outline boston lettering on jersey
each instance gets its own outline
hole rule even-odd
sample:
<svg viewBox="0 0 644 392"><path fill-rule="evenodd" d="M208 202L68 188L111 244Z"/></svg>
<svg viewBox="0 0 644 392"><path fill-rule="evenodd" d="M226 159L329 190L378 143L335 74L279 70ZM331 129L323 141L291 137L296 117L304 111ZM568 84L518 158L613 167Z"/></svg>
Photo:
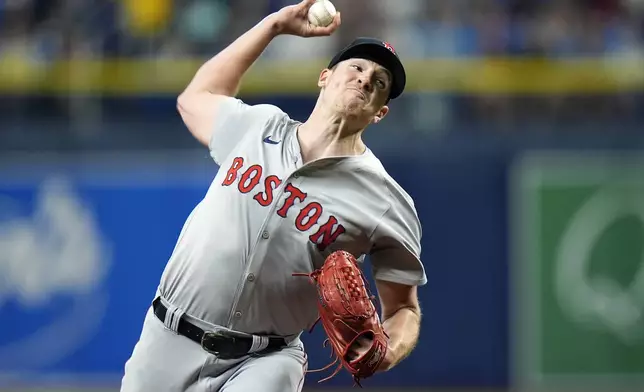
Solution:
<svg viewBox="0 0 644 392"><path fill-rule="evenodd" d="M315 232L309 236L309 240L315 244L321 252L337 239L339 235L345 232L345 228L340 224L335 216L330 215L327 221L321 224ZM310 202L300 209L295 220L295 227L302 232L308 231L317 224L323 213L323 206L316 202ZM237 184L237 189L244 194L252 192L259 184L264 170L261 165L254 164L246 168L242 173ZM281 179L274 175L269 175L264 179L262 189L252 197L263 207L271 205L274 200L273 191L283 183ZM306 201L307 194L290 183L285 186L284 192L288 194L283 203L276 213L282 218L286 218L288 211L293 207L295 203L302 204ZM225 176L222 186L229 186L233 185L244 165L244 159L240 157L235 157Z"/></svg>

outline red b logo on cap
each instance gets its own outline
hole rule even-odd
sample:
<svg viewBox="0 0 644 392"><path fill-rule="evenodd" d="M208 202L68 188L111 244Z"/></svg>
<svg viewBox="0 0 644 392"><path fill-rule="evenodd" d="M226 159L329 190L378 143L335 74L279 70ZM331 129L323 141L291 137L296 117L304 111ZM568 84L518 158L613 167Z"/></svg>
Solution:
<svg viewBox="0 0 644 392"><path fill-rule="evenodd" d="M395 54L395 51L392 45L385 41L384 40L383 44L385 47L393 53Z"/></svg>

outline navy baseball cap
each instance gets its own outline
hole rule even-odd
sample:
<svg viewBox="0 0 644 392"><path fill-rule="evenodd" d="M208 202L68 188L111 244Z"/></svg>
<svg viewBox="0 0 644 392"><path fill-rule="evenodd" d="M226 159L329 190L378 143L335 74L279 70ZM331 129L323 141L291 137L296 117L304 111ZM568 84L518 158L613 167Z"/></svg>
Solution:
<svg viewBox="0 0 644 392"><path fill-rule="evenodd" d="M393 99L401 95L405 87L406 81L406 73L403 65L392 45L385 41L369 37L359 37L335 55L329 63L328 68L331 68L340 62L352 58L360 58L372 61L384 67L391 73L393 78L390 92L389 99Z"/></svg>

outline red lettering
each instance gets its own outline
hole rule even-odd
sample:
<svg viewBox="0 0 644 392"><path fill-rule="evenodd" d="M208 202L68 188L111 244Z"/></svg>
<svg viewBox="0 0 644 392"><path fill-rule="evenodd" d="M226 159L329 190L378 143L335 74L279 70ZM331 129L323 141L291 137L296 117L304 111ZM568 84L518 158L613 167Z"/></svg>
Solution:
<svg viewBox="0 0 644 392"><path fill-rule="evenodd" d="M327 222L320 227L316 233L312 234L309 238L311 241L317 245L318 250L322 251L336 240L339 235L345 232L345 228L340 224L333 230L334 225L338 223L337 219L333 216L330 216ZM322 239L320 242L320 238Z"/></svg>
<svg viewBox="0 0 644 392"><path fill-rule="evenodd" d="M303 192L299 189L291 184L288 184L285 189L285 193L286 192L290 194L285 201L283 206L277 212L277 214L284 218L286 217L288 209L292 207L296 199L300 201L304 201L307 195L307 194Z"/></svg>
<svg viewBox="0 0 644 392"><path fill-rule="evenodd" d="M244 172L238 184L238 188L241 193L247 193L253 189L259 182L263 171L262 167L258 165L252 165Z"/></svg>
<svg viewBox="0 0 644 392"><path fill-rule="evenodd" d="M331 215L326 223L322 224L315 233L309 236L309 240L316 245L318 250L323 251L337 239L339 235L345 233L346 229L340 224L335 216ZM323 212L323 206L317 202L310 202L300 210L295 220L295 227L302 232L308 231L317 224ZM242 174L237 187L240 192L246 194L253 190L260 182L264 168L259 165L252 165ZM252 196L260 205L265 207L271 205L274 200L274 191L282 184L282 180L273 174L264 179L264 189ZM285 219L289 210L297 201L301 203L306 200L308 194L291 184L287 184L283 192L289 193L277 214ZM244 159L240 157L235 157L221 185L230 186L235 182L244 164Z"/></svg>
<svg viewBox="0 0 644 392"><path fill-rule="evenodd" d="M281 180L275 175L270 175L264 180L265 191L257 193L254 198L260 205L265 207L270 205L273 200L273 191L281 184Z"/></svg>
<svg viewBox="0 0 644 392"><path fill-rule="evenodd" d="M315 202L311 202L301 210L297 217L295 222L297 229L301 231L305 231L311 228L317 222L320 217L322 213L322 207L319 203ZM314 211L313 215L309 216L309 215L313 209ZM303 222L306 218L306 223Z"/></svg>
<svg viewBox="0 0 644 392"><path fill-rule="evenodd" d="M236 157L233 161L230 168L228 169L227 174L223 182L222 183L223 186L228 186L234 183L234 182L237 177L237 173L238 171L243 165L244 160L240 157Z"/></svg>

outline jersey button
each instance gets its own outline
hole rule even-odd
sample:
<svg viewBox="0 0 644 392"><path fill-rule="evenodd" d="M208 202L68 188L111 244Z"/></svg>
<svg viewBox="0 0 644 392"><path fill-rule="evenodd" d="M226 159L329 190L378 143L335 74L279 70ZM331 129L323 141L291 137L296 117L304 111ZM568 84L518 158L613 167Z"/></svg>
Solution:
<svg viewBox="0 0 644 392"><path fill-rule="evenodd" d="M242 315L243 314L239 311L238 311L234 313L234 317L237 319L240 319Z"/></svg>
<svg viewBox="0 0 644 392"><path fill-rule="evenodd" d="M264 239L268 239L269 237L269 233L266 231L265 230L262 234L262 238Z"/></svg>
<svg viewBox="0 0 644 392"><path fill-rule="evenodd" d="M255 275L252 273L250 273L249 275L248 273L247 280L251 282L255 280Z"/></svg>

